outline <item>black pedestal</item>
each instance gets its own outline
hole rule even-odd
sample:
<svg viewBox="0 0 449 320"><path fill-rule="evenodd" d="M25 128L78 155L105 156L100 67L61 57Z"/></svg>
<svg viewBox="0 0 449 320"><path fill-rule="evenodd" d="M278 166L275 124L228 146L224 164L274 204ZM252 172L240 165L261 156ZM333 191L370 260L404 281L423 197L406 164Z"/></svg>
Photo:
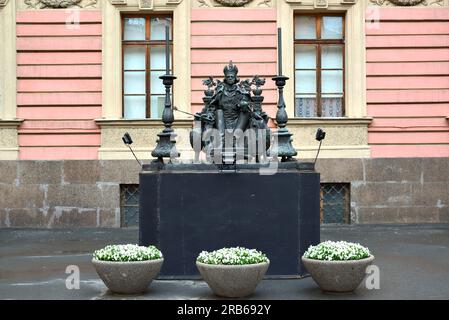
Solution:
<svg viewBox="0 0 449 320"><path fill-rule="evenodd" d="M241 167L235 172L221 172L214 166L201 165L177 166L162 169L155 166L145 166L140 174L140 221L139 232L141 245L155 244L163 253L165 259L160 275L176 278L193 278L199 275L195 264L196 258L202 250L215 250L223 247L240 246L257 249L266 253L271 262L267 274L274 276L297 277L306 273L299 259L310 244L318 244L320 239L319 230L319 174L312 171L300 171L296 166L280 164L280 170L275 175L261 175L255 167Z"/></svg>

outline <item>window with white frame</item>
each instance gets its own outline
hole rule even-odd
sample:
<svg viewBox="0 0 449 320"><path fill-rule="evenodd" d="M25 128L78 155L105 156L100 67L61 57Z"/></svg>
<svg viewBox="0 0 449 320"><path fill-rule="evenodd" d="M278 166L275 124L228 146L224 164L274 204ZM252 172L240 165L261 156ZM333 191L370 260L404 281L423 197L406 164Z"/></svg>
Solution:
<svg viewBox="0 0 449 320"><path fill-rule="evenodd" d="M170 60L173 45L172 38L172 18L168 16L141 16L123 16L123 29L122 41L123 55L123 117L127 119L161 118L164 105L165 89L159 76L165 74L166 66L166 51L165 46L166 34L165 30L167 22L170 27Z"/></svg>
<svg viewBox="0 0 449 320"><path fill-rule="evenodd" d="M297 14L295 18L295 33L294 37L295 57L295 117L340 117L345 115L344 68L345 47L344 45L345 23L343 14Z"/></svg>

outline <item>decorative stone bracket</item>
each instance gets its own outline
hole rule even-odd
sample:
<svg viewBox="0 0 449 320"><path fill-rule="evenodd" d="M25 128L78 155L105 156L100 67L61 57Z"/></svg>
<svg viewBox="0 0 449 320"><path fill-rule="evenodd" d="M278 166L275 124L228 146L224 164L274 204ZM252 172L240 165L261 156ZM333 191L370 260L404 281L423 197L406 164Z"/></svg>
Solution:
<svg viewBox="0 0 449 320"><path fill-rule="evenodd" d="M328 8L328 0L315 0L314 3L314 8Z"/></svg>
<svg viewBox="0 0 449 320"><path fill-rule="evenodd" d="M142 10L152 10L153 8L153 0L139 0L139 9Z"/></svg>
<svg viewBox="0 0 449 320"><path fill-rule="evenodd" d="M116 5L125 5L127 4L127 0L109 0L111 4Z"/></svg>

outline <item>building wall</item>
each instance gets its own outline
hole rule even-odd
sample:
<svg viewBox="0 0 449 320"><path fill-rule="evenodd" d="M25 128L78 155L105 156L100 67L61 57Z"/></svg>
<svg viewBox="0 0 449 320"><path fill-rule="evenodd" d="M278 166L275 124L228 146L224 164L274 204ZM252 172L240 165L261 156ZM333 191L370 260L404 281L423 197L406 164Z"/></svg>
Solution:
<svg viewBox="0 0 449 320"><path fill-rule="evenodd" d="M81 10L70 10L29 8L23 0L5 1L6 7L1 10L2 16L17 12L16 19L2 19L2 39L18 52L13 58L4 47L1 52L7 61L0 79L3 99L1 108L0 135L2 159L121 159L131 157L119 139L112 140L110 133L117 138L127 130L136 131L135 136L146 137L148 131L157 132L162 125L156 121L138 122L128 121L116 116L121 113L121 79L120 20L120 14L139 11L138 0L127 1L125 5L114 5L107 0L93 9L86 4ZM434 157L449 156L449 72L448 55L449 7L418 7L408 8L369 6L366 10L366 27L360 29L359 12L363 12L368 1L360 1L355 4L342 4L338 1L330 0L326 11L347 11L347 89L363 88L357 76L365 70L351 64L364 58L355 43L366 42L366 105L361 97L365 92L348 96L348 119L292 119L288 125L297 138L293 142L302 157L312 157L316 146L312 132L321 126L338 138L324 141L322 156L332 158L371 157ZM291 39L294 12L314 12L314 5L282 0L259 4L252 2L249 8L206 7L196 2L169 2L156 0L152 12L172 10L175 22L175 72L180 72L175 83L175 104L186 111L195 112L201 108L203 92L202 79L210 75L221 78L223 66L230 60L239 65L242 79L258 74L267 78L264 107L271 117L275 117L277 93L271 77L276 73L276 27L283 26L283 53L285 73L290 76L285 91L288 112L292 115L293 91L292 63L293 55ZM146 156L151 149L148 141L139 138L135 145L140 156ZM189 157L186 130L178 137L184 149L182 157ZM79 25L67 25L72 19L79 19ZM184 114L176 113L178 119L187 119Z"/></svg>
<svg viewBox="0 0 449 320"><path fill-rule="evenodd" d="M369 128L369 141L372 157L449 157L449 151L449 8L379 8L375 16L372 10L367 10L366 40L367 54L367 114L374 118Z"/></svg>
<svg viewBox="0 0 449 320"><path fill-rule="evenodd" d="M231 61L238 66L240 80L250 79L256 75L266 78L263 94L265 98L263 108L273 119L276 113L277 89L271 78L277 74L277 38L276 9L237 9L233 8L221 9L197 9L192 9L191 18L191 65L192 111L197 112L201 110L204 104L202 100L205 88L201 81L209 76L219 79L223 79L223 68Z"/></svg>
<svg viewBox="0 0 449 320"><path fill-rule="evenodd" d="M138 167L134 161L109 159L129 159L133 157L121 140L122 133L131 132L135 142L133 146L140 160L148 160L163 124L155 119L129 120L121 118L121 58L120 14L125 13L172 12L174 20L174 69L175 75L174 104L184 111L195 112L201 109L204 86L200 81L210 75L221 79L223 67L231 60L239 66L241 80L257 75L266 77L264 109L275 118L277 93L271 77L277 73L277 27L283 27L283 51L284 73L290 78L285 88L288 113L293 116L293 17L296 12L315 12L315 2L276 0L269 2L252 1L248 8L226 8L204 5L197 1L153 0L153 10L140 11L138 0L121 2L105 0L78 10L28 8L24 0L0 0L0 43L5 43L0 50L0 227L57 227L80 226L119 227L120 221L120 184L138 184ZM348 97L348 117L337 119L290 119L287 126L294 135L293 142L300 160L314 157L317 149L314 133L319 126L329 133L322 147L318 168L323 182L351 183L351 220L355 223L392 223L449 222L449 124L449 0L436 2L437 7L416 8L368 6L369 0L348 1L330 0L321 11L346 12L346 82ZM188 138L191 121L184 114L176 113L177 146L183 158L192 159ZM79 18L79 27L66 23ZM83 6L94 2L83 0Z"/></svg>
<svg viewBox="0 0 449 320"><path fill-rule="evenodd" d="M223 66L232 60L239 66L242 80L257 75L266 77L264 109L274 119L276 111L277 94L272 77L276 74L277 48L277 26L283 26L284 71L290 78L285 88L288 111L291 117L293 113L293 48L290 40L293 33L293 13L299 9L313 10L313 4L300 5L295 2L274 1L262 3L252 2L248 8L224 8L213 5L208 1L208 7L194 1L176 1L154 0L152 10L140 10L138 0L130 0L120 4L114 1L99 2L92 7L87 5L94 2L82 1L83 7L79 11L82 20L79 28L65 28L65 22L73 15L73 11L50 9L43 10L36 6L31 8L22 0L18 0L17 37L18 81L16 117L26 120L19 128L19 159L128 159L132 156L119 138L128 130L136 137L134 146L139 157L147 157L154 145L152 136L162 128L159 120L130 120L121 118L122 103L121 96L121 54L120 15L124 13L173 12L175 38L174 70L178 78L174 87L174 104L183 111L194 112L200 110L203 91L201 79L211 75L221 79ZM348 100L349 119L329 119L323 123L310 119L290 122L289 127L298 138L293 143L302 157L313 157L316 147L314 132L319 125L329 132L341 132L340 139L327 140L330 144L323 144L322 157L369 157L369 150L366 127L370 120L363 117L365 112L363 81L357 80L363 73L361 68L351 64L356 59L351 59L347 71L354 84L347 91L357 88ZM344 5L337 0L333 0L330 9L347 11L352 25L348 30L352 40L348 47L363 67L363 43L355 40L363 37L363 15L363 4ZM188 130L182 130L177 134L182 158L191 158L192 153L188 144ZM94 21L83 21L83 17L101 11L101 33L97 15ZM101 89L99 92L98 59L101 53ZM186 115L180 113L174 113L185 128ZM286 11L292 22L285 28L283 17ZM101 37L101 50L91 40ZM51 58L57 56L71 57L71 61ZM20 15L26 16L27 21L21 21ZM101 104L97 99L101 93ZM49 28L53 18L55 23ZM33 29L29 34L26 28Z"/></svg>
<svg viewBox="0 0 449 320"><path fill-rule="evenodd" d="M0 227L34 227L47 228L70 227L120 227L120 184L138 184L139 165L134 161L130 160L71 160L67 161L0 161ZM449 172L449 158L418 158L366 159L320 159L317 164L317 170L321 175L321 183L350 182L351 222L363 224L370 223L449 223L449 176L443 173Z"/></svg>
<svg viewBox="0 0 449 320"><path fill-rule="evenodd" d="M101 99L102 25L101 12L97 10L66 11L62 10L29 10L17 12L17 117L25 120L18 128L19 159L97 159L100 142L100 129L93 120L101 115ZM69 24L74 19L75 24Z"/></svg>

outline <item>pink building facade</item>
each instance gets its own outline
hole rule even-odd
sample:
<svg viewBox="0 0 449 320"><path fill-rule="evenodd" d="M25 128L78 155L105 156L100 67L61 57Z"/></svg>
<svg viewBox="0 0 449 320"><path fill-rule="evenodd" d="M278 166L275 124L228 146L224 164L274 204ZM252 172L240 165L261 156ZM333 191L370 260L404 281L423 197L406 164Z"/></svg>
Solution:
<svg viewBox="0 0 449 320"><path fill-rule="evenodd" d="M4 177L0 184L4 195L0 202L0 227L35 226L39 227L82 226L117 227L123 224L123 186L137 184L138 171L130 153L121 140L122 133L129 132L135 141L134 147L139 159L148 160L162 125L160 119L162 84L156 81L164 68L163 26L168 21L171 26L172 69L176 77L173 96L174 104L181 111L195 113L202 109L203 80L209 76L221 79L224 66L231 60L239 67L239 75L242 80L258 75L267 79L264 89L264 110L274 119L276 114L277 90L271 78L277 74L277 28L282 27L283 73L289 77L285 93L290 130L300 159L312 159L318 147L313 134L319 126L327 132L318 166L322 176L324 200L326 190L345 189L346 223L380 223L449 222L449 1L442 0L431 3L415 1L414 6L399 6L397 1L335 0L313 1L279 0L263 1L133 0L73 1L73 6L58 9L49 1L2 0L0 4L1 49L0 100L0 164ZM193 117L175 111L178 148L183 159L193 158L187 137ZM242 6L229 6L238 1Z"/></svg>

